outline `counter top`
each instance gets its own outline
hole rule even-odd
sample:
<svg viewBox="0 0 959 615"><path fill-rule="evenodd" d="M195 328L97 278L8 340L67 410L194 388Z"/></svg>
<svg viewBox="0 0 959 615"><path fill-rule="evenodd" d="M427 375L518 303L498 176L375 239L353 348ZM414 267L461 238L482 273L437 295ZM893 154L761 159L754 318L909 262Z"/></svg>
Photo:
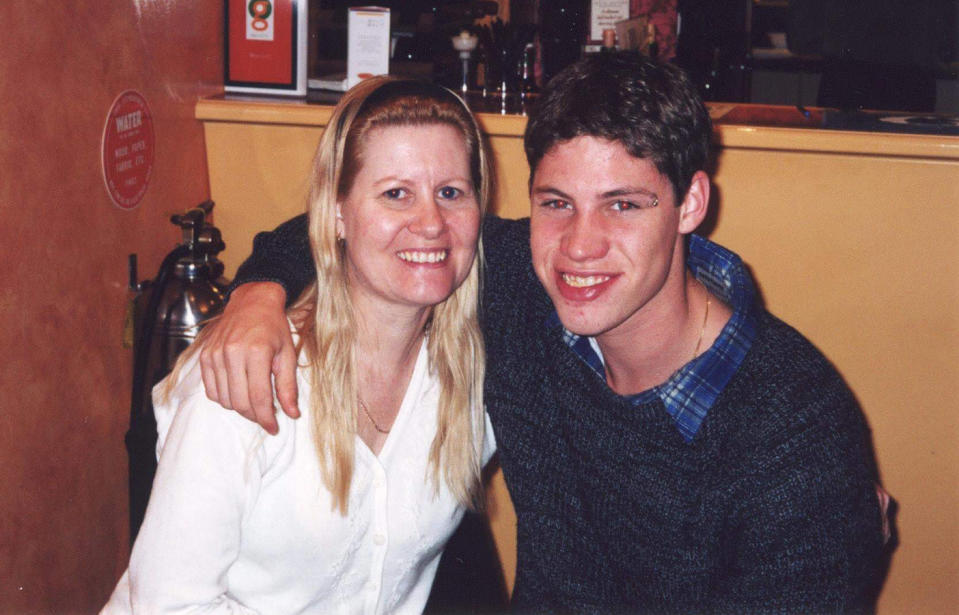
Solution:
<svg viewBox="0 0 959 615"><path fill-rule="evenodd" d="M219 95L199 100L196 106L195 117L202 121L216 121L284 125L325 126L329 120L338 95L328 94L315 98L312 92L310 99L229 95ZM526 122L526 116L518 113L502 113L477 110L477 105L471 105L485 133L491 135L522 137Z"/></svg>
<svg viewBox="0 0 959 615"><path fill-rule="evenodd" d="M868 112L846 113L826 109L734 103L710 103L708 107L714 122L714 141L721 148L767 149L934 159L959 160L959 117L925 115L928 121L924 123L904 114ZM325 126L331 115L336 95L312 94L310 100L227 95L221 95L197 101L195 116L201 121L284 125ZM492 136L522 137L527 117L523 114L490 112L497 106L470 96L470 102L485 133Z"/></svg>
<svg viewBox="0 0 959 615"><path fill-rule="evenodd" d="M959 160L959 118L952 116L938 116L930 114L919 116L887 112L841 112L829 109L735 103L710 103L708 107L714 123L714 139L721 148L767 149L889 157ZM915 119L927 119L926 123L911 121Z"/></svg>

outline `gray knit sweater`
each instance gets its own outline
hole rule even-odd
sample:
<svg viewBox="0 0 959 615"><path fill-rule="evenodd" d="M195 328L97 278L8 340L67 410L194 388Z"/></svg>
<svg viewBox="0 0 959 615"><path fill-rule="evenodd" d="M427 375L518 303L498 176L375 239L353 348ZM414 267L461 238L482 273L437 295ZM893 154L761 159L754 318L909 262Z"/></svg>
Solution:
<svg viewBox="0 0 959 615"><path fill-rule="evenodd" d="M880 515L874 490L875 470L866 426L855 399L826 359L795 330L763 311L756 339L741 367L719 397L693 441L686 444L660 401L636 407L617 395L562 341L559 330L543 326L553 308L530 266L528 222L487 219L483 237L488 264L484 286L484 321L488 358L485 398L496 434L502 467L518 516L518 567L512 605L519 611L691 613L837 612L870 610L875 596L881 549ZM269 278L283 282L292 298L313 276L303 218L296 218L273 233L258 236L253 257L240 269L237 282Z"/></svg>

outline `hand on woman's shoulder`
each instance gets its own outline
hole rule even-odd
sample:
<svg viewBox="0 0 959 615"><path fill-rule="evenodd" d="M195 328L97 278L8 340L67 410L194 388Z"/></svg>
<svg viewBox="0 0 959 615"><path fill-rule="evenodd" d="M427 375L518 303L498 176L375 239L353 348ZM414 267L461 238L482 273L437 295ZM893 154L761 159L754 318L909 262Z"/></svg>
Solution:
<svg viewBox="0 0 959 615"><path fill-rule="evenodd" d="M236 412L226 409L218 403L208 398L204 387L197 353L187 358L177 370L155 386L153 390L153 402L158 434L157 453L159 457L176 424L182 424L177 431L177 439L202 445L220 446L227 441L236 442L248 451L269 440L268 449L281 448L292 435L295 429L295 421L278 411L279 433L275 436L269 436L259 425L244 418Z"/></svg>

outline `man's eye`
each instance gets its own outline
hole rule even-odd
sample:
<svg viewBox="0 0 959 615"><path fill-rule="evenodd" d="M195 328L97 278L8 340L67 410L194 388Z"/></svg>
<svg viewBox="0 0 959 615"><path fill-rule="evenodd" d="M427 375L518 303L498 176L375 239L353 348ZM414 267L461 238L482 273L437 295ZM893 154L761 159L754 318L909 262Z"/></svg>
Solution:
<svg viewBox="0 0 959 615"><path fill-rule="evenodd" d="M408 195L406 189L402 188L394 188L386 191L382 194L387 198L390 199L399 199L403 198Z"/></svg>
<svg viewBox="0 0 959 615"><path fill-rule="evenodd" d="M547 200L540 203L540 206L549 209L561 210L570 208L570 204L564 200L556 199Z"/></svg>
<svg viewBox="0 0 959 615"><path fill-rule="evenodd" d="M462 195L463 191L457 188L450 186L445 186L440 188L438 192L439 197L445 200L450 200L455 199Z"/></svg>
<svg viewBox="0 0 959 615"><path fill-rule="evenodd" d="M615 211L628 211L652 208L658 206L658 198L653 196L652 197L636 200L617 200L612 205L612 209Z"/></svg>

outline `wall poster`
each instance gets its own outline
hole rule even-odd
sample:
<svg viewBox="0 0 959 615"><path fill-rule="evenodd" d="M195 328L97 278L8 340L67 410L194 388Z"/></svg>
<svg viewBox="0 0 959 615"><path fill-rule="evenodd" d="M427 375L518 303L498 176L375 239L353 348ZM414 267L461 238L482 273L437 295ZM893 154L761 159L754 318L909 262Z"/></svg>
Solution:
<svg viewBox="0 0 959 615"><path fill-rule="evenodd" d="M226 92L256 93L305 96L307 92L307 48L308 0L225 0L225 67L224 84Z"/></svg>
<svg viewBox="0 0 959 615"><path fill-rule="evenodd" d="M595 44L601 43L603 31L607 29L614 29L617 22L630 18L630 0L590 0L590 17L589 42Z"/></svg>

